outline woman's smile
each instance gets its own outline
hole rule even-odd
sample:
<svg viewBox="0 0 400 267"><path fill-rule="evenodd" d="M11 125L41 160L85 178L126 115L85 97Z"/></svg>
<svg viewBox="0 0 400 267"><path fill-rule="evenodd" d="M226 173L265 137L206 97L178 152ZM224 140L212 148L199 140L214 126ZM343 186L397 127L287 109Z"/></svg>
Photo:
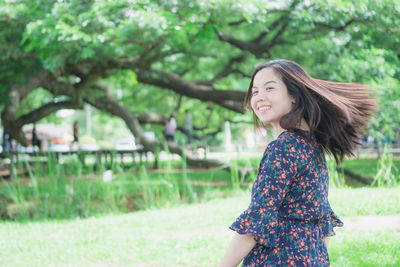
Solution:
<svg viewBox="0 0 400 267"><path fill-rule="evenodd" d="M262 114L267 112L267 111L271 109L271 106L269 105L262 105L264 104L260 105L257 107L259 112Z"/></svg>

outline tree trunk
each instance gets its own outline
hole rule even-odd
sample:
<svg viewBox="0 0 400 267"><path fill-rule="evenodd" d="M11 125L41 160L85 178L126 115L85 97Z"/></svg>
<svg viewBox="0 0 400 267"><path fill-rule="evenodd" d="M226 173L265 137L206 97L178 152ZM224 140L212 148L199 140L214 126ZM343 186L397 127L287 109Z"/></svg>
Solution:
<svg viewBox="0 0 400 267"><path fill-rule="evenodd" d="M174 143L156 140L152 141L145 137L144 133L140 125L138 118L134 116L131 112L117 102L107 89L95 87L102 92L101 97L98 97L93 100L89 97L84 98L86 102L101 110L105 111L111 114L122 118L127 126L138 142L144 146L144 150L149 152L156 153L162 149L166 145L168 149L171 153L177 154L186 159L187 164L193 167L204 168L221 167L227 165L226 163L216 160L198 159L188 150ZM150 114L148 120L155 120L159 118L153 114ZM141 114L142 120L147 120L145 114Z"/></svg>

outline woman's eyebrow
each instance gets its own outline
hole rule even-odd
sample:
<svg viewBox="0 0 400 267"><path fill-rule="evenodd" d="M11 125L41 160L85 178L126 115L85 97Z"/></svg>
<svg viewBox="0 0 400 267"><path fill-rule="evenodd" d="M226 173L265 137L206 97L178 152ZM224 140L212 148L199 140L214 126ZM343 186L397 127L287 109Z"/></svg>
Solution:
<svg viewBox="0 0 400 267"><path fill-rule="evenodd" d="M268 82L264 83L264 86L270 83L277 83L274 81L266 81Z"/></svg>
<svg viewBox="0 0 400 267"><path fill-rule="evenodd" d="M277 83L274 81L268 81L266 82L265 82L263 86L264 86L270 83ZM257 89L258 87L257 86L253 86L252 89Z"/></svg>

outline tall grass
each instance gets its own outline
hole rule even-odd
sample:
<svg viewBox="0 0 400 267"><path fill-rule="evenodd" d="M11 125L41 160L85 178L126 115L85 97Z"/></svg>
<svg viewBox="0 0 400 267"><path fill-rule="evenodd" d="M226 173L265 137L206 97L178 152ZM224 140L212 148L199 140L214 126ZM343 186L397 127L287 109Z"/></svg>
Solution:
<svg viewBox="0 0 400 267"><path fill-rule="evenodd" d="M0 214L2 219L25 220L35 219L36 220L52 218L62 219L66 218L87 217L108 212L125 212L169 205L182 202L194 202L198 200L197 194L186 173L185 159L182 160L181 177L173 174L173 160L164 161L159 164L163 171L162 176L155 177L149 173L147 168L143 165L126 170L112 158L108 161L98 165L97 174L84 174L82 162L77 154L57 157L49 153L46 168L36 162L31 165L26 159L22 159L13 168L14 178L8 181L4 179L0 186ZM16 170L17 166L20 170L24 166L27 171L29 177L20 177Z"/></svg>
<svg viewBox="0 0 400 267"><path fill-rule="evenodd" d="M343 169L342 167L341 172L338 172L337 164L334 158L330 157L326 157L327 167L328 167L329 179L331 186L341 188L345 186L345 179Z"/></svg>
<svg viewBox="0 0 400 267"><path fill-rule="evenodd" d="M182 182L183 186L182 187L182 194L183 196L187 196L189 202L194 202L199 200L197 194L189 180L187 173L187 168L186 157L184 153L183 152L182 163L183 178Z"/></svg>
<svg viewBox="0 0 400 267"><path fill-rule="evenodd" d="M0 185L0 215L2 219L23 220L38 220L52 218L60 219L95 216L99 214L125 212L170 206L183 202L188 203L199 202L213 198L225 196L231 191L251 184L256 177L258 159L232 159L230 173L222 171L200 171L196 173L188 173L185 157L177 161L172 159L159 161L159 169L157 173L150 172L144 164L137 164L129 169L111 158L117 156L112 154L110 160L97 165L96 173L89 173L79 155L62 155L58 158L53 154L48 154L46 164L38 161L29 164L26 159L22 158L12 165L13 179L3 181ZM380 186L392 185L400 182L397 168L392 162L392 156L385 152L378 164L378 170L374 184ZM338 172L335 161L331 158L326 158L332 187L345 187L345 182L343 173ZM19 175L16 169L27 169L27 177Z"/></svg>
<svg viewBox="0 0 400 267"><path fill-rule="evenodd" d="M232 189L238 189L240 188L240 184L239 173L237 160L232 160L230 163L230 169L231 179Z"/></svg>
<svg viewBox="0 0 400 267"><path fill-rule="evenodd" d="M392 186L400 183L400 174L398 169L395 165L393 161L393 154L388 152L388 145L385 145L384 150L377 164L377 173L374 178L372 185L375 185L379 187L384 186Z"/></svg>

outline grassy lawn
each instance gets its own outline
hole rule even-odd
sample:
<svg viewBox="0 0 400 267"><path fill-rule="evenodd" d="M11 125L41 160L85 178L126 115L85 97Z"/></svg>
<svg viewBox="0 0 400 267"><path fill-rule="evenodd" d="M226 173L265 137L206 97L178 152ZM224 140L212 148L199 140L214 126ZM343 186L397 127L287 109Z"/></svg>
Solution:
<svg viewBox="0 0 400 267"><path fill-rule="evenodd" d="M344 160L343 165L343 166L360 175L373 179L377 172L378 163L378 159L374 158L358 158L356 159L348 159ZM393 164L395 171L396 171L400 170L400 160L396 159L397 160L393 160Z"/></svg>
<svg viewBox="0 0 400 267"><path fill-rule="evenodd" d="M249 203L249 192L236 191L226 198L215 199L199 204L184 204L157 210L149 210L126 214L118 214L92 218L60 221L47 221L31 223L4 222L0 224L0 266L166 266L216 266L223 254L230 240L232 232L227 228L230 224ZM331 239L329 248L332 266L398 266L400 262L399 258L400 244L400 226L395 230L369 231L343 228L336 230L337 236ZM400 188L386 189L331 189L330 196L332 208L341 216L374 215L400 215Z"/></svg>
<svg viewBox="0 0 400 267"><path fill-rule="evenodd" d="M330 203L334 211L340 216L349 216L372 215L391 215L396 214L400 215L400 187L394 188L371 188L365 187L363 188L342 188L338 189L334 188L330 188L329 199Z"/></svg>

